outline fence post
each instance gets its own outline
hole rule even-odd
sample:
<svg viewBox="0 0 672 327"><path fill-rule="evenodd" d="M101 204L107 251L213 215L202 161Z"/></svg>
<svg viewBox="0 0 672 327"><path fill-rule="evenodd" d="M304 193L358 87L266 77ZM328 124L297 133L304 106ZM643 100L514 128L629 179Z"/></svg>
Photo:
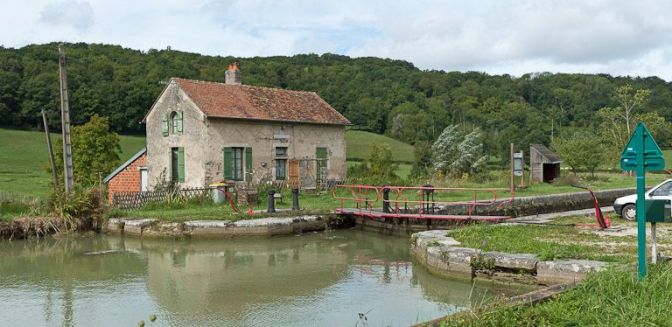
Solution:
<svg viewBox="0 0 672 327"><path fill-rule="evenodd" d="M299 189L297 188L293 188L292 191L292 197L293 205L292 210L296 211L300 210L299 201Z"/></svg>
<svg viewBox="0 0 672 327"><path fill-rule="evenodd" d="M274 198L275 190L271 189L269 190L268 191L268 206L267 213L272 213L276 212L275 207L275 200Z"/></svg>

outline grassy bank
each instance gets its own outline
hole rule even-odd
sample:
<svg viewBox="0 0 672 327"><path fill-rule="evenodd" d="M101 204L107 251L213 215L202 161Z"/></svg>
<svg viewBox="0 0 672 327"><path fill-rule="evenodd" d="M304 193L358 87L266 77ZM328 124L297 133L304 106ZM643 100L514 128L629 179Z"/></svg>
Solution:
<svg viewBox="0 0 672 327"><path fill-rule="evenodd" d="M461 315L445 320L439 326L669 326L672 319L672 312L669 308L669 300L672 296L672 267L668 264L649 267L649 273L646 279L640 282L634 269L612 269L592 274L577 288L560 295L553 299L534 306L505 308L497 305L476 310L476 315Z"/></svg>
<svg viewBox="0 0 672 327"><path fill-rule="evenodd" d="M480 224L469 226L451 232L450 236L461 242L466 247L476 248L486 251L496 251L510 253L529 253L536 254L543 260L564 259L568 258L575 259L597 260L609 262L632 263L637 253L636 234L625 233L606 236L593 233L594 229L589 227L574 226L578 224L596 224L595 217L591 216L580 216L554 219L552 223L545 225L502 225ZM636 228L636 223L624 220L615 214L611 214L612 226L620 228ZM668 239L660 238L658 241L662 254L672 254L672 244Z"/></svg>

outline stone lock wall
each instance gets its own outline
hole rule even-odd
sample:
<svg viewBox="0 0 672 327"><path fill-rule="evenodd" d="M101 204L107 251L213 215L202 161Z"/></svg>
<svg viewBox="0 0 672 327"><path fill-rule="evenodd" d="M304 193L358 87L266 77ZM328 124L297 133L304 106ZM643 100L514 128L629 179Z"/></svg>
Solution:
<svg viewBox="0 0 672 327"><path fill-rule="evenodd" d="M127 192L141 192L141 176L140 167L147 165L147 154L145 153L112 178L108 183L108 203L112 203L114 193Z"/></svg>

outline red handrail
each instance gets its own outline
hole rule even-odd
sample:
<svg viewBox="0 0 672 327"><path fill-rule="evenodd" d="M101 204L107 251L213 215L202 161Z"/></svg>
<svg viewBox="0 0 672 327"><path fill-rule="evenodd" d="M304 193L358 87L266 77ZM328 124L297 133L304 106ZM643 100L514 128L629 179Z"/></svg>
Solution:
<svg viewBox="0 0 672 327"><path fill-rule="evenodd" d="M336 200L340 200L341 204L340 210L335 210L338 212L346 212L344 201L354 201L357 205L356 214L372 217L397 217L420 218L452 219L448 217L471 219L473 208L477 206L491 206L497 203L497 191L507 191L511 192L511 197L499 203L497 207L499 211L503 205L512 202L515 196L512 190L505 188L461 188L439 187L422 186L418 187L410 187L388 186L378 187L366 185L336 185L332 190L332 194ZM450 205L448 204L466 205L468 208L468 216L427 215L424 211L425 206L434 208L435 206ZM432 194L428 192L473 192L473 200L469 201L442 201L428 200L424 200L424 194ZM384 191L387 190L397 193L394 199L383 199L381 202L390 204L394 203L394 213L374 213L372 204L377 203ZM418 214L401 214L399 205L402 201L404 205L411 204L419 204ZM350 189L351 197L340 197L336 196L336 188L343 189ZM419 192L419 200L409 200L404 192L410 190ZM478 220L500 220L512 217L494 217L490 219L481 216ZM488 199L479 200L479 193L487 193L492 197ZM369 199L368 197L370 190L375 190L376 194L375 199ZM362 204L367 206L368 212L362 212ZM361 198L363 193L366 198ZM348 212L352 213L352 209Z"/></svg>

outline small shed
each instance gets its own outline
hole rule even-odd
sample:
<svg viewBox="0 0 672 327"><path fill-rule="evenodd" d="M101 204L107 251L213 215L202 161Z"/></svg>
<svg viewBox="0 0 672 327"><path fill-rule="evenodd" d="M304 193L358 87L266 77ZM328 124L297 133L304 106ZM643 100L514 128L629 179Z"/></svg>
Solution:
<svg viewBox="0 0 672 327"><path fill-rule="evenodd" d="M543 182L550 183L556 178L560 177L560 164L562 163L562 159L556 154L541 144L530 144L530 169L531 173L530 176L531 182Z"/></svg>
<svg viewBox="0 0 672 327"><path fill-rule="evenodd" d="M147 191L147 157L146 148L143 148L126 162L105 178L103 182L108 184L108 203L113 204L114 193L135 192L142 192Z"/></svg>

